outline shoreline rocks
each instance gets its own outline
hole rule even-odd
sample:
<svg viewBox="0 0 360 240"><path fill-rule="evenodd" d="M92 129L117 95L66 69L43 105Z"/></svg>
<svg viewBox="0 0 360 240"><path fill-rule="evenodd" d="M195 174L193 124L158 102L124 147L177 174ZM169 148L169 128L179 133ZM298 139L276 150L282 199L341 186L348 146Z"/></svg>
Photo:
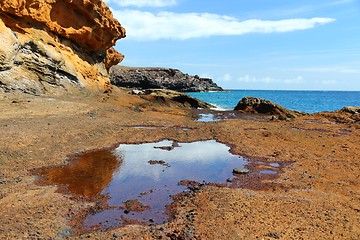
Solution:
<svg viewBox="0 0 360 240"><path fill-rule="evenodd" d="M353 114L360 114L360 106L346 106L344 107L339 111L344 112L345 112Z"/></svg>
<svg viewBox="0 0 360 240"><path fill-rule="evenodd" d="M265 99L253 97L245 97L243 98L242 98L234 109L235 110L241 111L249 113L256 113L274 115L279 116L280 121L281 120L285 120L287 118L294 118L300 116L306 115L307 114L301 112L287 109L277 104Z"/></svg>
<svg viewBox="0 0 360 240"><path fill-rule="evenodd" d="M197 109L199 108L203 108L207 109L213 107L212 105L192 97L184 93L179 92L171 90L161 89L148 89L146 90L133 90L132 89L131 94L140 96L140 97L149 101L153 103L156 103L160 105L168 106L172 106L184 108L193 108ZM173 105L176 104L177 106Z"/></svg>
<svg viewBox="0 0 360 240"><path fill-rule="evenodd" d="M113 66L110 70L111 83L116 86L129 88L136 89L167 89L182 92L190 92L213 91L222 91L224 90L220 87L210 79L206 78L202 78L196 75L192 76L182 73L179 69L165 68L149 68L117 66Z"/></svg>

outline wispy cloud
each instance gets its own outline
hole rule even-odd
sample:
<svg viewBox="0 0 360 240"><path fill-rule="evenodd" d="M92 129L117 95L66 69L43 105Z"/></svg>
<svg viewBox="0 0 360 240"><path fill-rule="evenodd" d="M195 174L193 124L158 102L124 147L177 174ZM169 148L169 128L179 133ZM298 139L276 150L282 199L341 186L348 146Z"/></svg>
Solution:
<svg viewBox="0 0 360 240"><path fill-rule="evenodd" d="M334 5L338 5L352 3L357 1L355 0L337 0L330 2L330 4Z"/></svg>
<svg viewBox="0 0 360 240"><path fill-rule="evenodd" d="M278 79L270 77L266 77L262 78L255 77L248 75L244 75L246 76L242 76L237 79L238 82L247 83L265 83L263 84L278 83L291 84L302 83L304 80L302 76L298 76L294 78L284 79Z"/></svg>
<svg viewBox="0 0 360 240"><path fill-rule="evenodd" d="M198 38L216 36L220 36L241 35L251 33L278 33L310 29L320 25L328 24L336 20L332 18L307 18L288 19L273 21L268 21L253 19L241 21L236 18L224 15L205 13L185 13L161 12L156 14L149 12L145 12L134 10L130 10L116 11L115 9L114 14L126 29L128 38L139 40L156 40L163 39L184 40L194 38Z"/></svg>
<svg viewBox="0 0 360 240"><path fill-rule="evenodd" d="M127 7L131 6L136 7L161 7L172 6L177 4L177 0L105 0L106 3L112 3L122 7Z"/></svg>

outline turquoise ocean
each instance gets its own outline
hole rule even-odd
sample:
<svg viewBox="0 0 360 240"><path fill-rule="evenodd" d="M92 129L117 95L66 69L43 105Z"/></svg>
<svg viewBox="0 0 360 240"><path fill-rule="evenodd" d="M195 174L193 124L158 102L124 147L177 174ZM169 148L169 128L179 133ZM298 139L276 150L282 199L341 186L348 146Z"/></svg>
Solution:
<svg viewBox="0 0 360 240"><path fill-rule="evenodd" d="M345 106L360 106L360 91L293 91L273 90L275 91L267 90L230 90L225 92L196 92L186 93L191 96L212 104L216 106L217 108L225 110L233 110L234 108L241 99L246 96L257 97L263 98L274 102L289 109L310 113L326 111L331 111L338 110Z"/></svg>

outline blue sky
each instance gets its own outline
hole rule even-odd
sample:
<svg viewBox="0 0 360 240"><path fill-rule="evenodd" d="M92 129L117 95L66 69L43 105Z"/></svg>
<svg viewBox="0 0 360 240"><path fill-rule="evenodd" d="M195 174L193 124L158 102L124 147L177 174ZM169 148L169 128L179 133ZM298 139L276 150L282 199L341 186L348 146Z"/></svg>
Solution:
<svg viewBox="0 0 360 240"><path fill-rule="evenodd" d="M127 31L127 37L118 41L115 48L124 54L125 58L121 65L177 68L186 73L193 75L197 74L203 77L209 77L225 89L329 90L353 90L360 91L360 0L319 0L315 1L305 0L291 1L285 0L144 0L105 0L112 10L114 15Z"/></svg>

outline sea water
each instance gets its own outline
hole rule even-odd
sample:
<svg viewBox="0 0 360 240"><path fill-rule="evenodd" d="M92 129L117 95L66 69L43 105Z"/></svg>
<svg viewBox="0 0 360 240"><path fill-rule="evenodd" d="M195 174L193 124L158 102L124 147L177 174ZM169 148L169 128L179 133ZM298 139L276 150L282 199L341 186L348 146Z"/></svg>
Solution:
<svg viewBox="0 0 360 240"><path fill-rule="evenodd" d="M243 97L247 96L263 98L269 100L289 109L309 113L338 110L346 106L360 106L360 91L291 91L269 90L231 90L224 92L201 92L187 93L191 96L216 106L217 108L227 110L232 110Z"/></svg>

